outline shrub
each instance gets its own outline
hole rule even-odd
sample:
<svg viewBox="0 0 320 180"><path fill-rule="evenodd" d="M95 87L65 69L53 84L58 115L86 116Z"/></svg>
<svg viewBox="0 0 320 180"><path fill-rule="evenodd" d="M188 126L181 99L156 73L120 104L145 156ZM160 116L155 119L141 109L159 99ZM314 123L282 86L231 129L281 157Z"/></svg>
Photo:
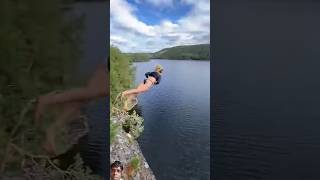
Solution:
<svg viewBox="0 0 320 180"><path fill-rule="evenodd" d="M138 155L134 156L130 161L130 164L134 169L136 171L139 169L140 165L140 157Z"/></svg>
<svg viewBox="0 0 320 180"><path fill-rule="evenodd" d="M131 114L127 115L127 116L124 123L123 123L122 127L125 132L129 133L136 139L138 138L143 131L144 129L143 125L143 121L144 121L142 117L138 116L134 110L133 114Z"/></svg>

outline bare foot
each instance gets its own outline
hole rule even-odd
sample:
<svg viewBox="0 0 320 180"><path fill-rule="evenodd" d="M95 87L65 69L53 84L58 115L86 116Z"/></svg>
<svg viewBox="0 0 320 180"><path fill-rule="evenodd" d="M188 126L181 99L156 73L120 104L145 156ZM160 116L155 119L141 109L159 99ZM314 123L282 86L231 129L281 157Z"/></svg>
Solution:
<svg viewBox="0 0 320 180"><path fill-rule="evenodd" d="M124 102L123 110L126 111L130 110L128 108L128 103L127 98Z"/></svg>
<svg viewBox="0 0 320 180"><path fill-rule="evenodd" d="M42 146L45 151L46 151L49 156L52 155L56 155L55 139L55 136L53 130L52 132L52 128L48 128L46 132L46 140L43 145L44 146Z"/></svg>
<svg viewBox="0 0 320 180"><path fill-rule="evenodd" d="M48 104L48 99L54 97L52 96L56 94L56 92L54 92L41 96L38 97L37 100L35 108L35 117L34 121L37 127L38 126L40 125L40 120L41 116L43 113L47 104Z"/></svg>
<svg viewBox="0 0 320 180"><path fill-rule="evenodd" d="M121 95L121 100L123 100L124 96L125 98L127 94L124 92L122 92Z"/></svg>
<svg viewBox="0 0 320 180"><path fill-rule="evenodd" d="M44 110L44 105L40 98L40 96L37 100L35 108L35 117L34 121L35 125L39 127L40 125L40 117L42 113Z"/></svg>
<svg viewBox="0 0 320 180"><path fill-rule="evenodd" d="M126 111L128 111L132 109L137 103L137 97L136 99L137 95L135 94L130 94L132 95L128 95L127 98L124 103L124 108L122 108Z"/></svg>

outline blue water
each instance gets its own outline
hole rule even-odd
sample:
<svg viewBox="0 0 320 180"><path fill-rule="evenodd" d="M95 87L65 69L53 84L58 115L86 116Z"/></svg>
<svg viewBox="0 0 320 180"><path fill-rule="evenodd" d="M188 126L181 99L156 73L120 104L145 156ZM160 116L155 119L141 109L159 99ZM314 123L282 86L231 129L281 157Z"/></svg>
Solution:
<svg viewBox="0 0 320 180"><path fill-rule="evenodd" d="M164 72L160 84L154 87L149 91L139 96L139 101L137 109L144 119L144 131L138 140L144 155L158 180L166 180L171 179L180 180L195 179L204 180L209 179L210 175L210 91L210 61L166 60L152 60L148 62L141 62L135 63L136 71L136 84L140 83L144 78L144 73L148 71L152 71L156 64L160 64L164 66Z"/></svg>
<svg viewBox="0 0 320 180"><path fill-rule="evenodd" d="M241 1L222 1L215 4L215 12L219 15L214 17L215 25L215 46L214 50L215 62L213 71L216 75L214 79L214 122L213 172L214 180L320 180L320 132L320 107L320 70L320 50L320 26L318 22L320 18L320 4L315 1L277 1Z"/></svg>

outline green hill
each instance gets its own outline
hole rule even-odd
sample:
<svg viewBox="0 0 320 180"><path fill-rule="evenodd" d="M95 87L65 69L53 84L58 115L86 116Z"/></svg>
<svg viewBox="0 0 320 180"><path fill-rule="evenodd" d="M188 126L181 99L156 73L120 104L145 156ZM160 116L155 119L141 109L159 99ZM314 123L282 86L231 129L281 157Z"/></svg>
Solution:
<svg viewBox="0 0 320 180"><path fill-rule="evenodd" d="M186 59L199 60L209 60L210 58L210 45L208 44L200 44L198 45L193 45L179 46L168 48L166 48L154 53L153 54L152 58L159 59L169 59L182 60Z"/></svg>
<svg viewBox="0 0 320 180"><path fill-rule="evenodd" d="M152 57L152 53L123 53L128 56L132 61L137 62L143 61L147 61Z"/></svg>
<svg viewBox="0 0 320 180"><path fill-rule="evenodd" d="M209 60L210 58L210 45L208 44L201 44L197 45L193 45L177 46L169 48L166 48L154 53L126 53L127 56L135 62L143 61L147 61L150 59L164 59L185 60L189 59L194 60Z"/></svg>

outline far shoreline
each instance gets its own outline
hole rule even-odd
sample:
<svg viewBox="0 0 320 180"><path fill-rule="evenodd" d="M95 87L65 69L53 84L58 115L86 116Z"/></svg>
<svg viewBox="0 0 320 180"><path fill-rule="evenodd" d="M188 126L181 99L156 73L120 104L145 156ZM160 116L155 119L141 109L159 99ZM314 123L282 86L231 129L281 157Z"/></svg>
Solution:
<svg viewBox="0 0 320 180"><path fill-rule="evenodd" d="M143 60L137 60L133 61L133 63L144 62L148 62L152 60L163 60L178 61L210 61L210 59L166 59L152 58L153 59Z"/></svg>
<svg viewBox="0 0 320 180"><path fill-rule="evenodd" d="M160 59L173 60L195 60L195 61L199 60L210 61L210 44L198 44L196 45L192 45L178 46L167 48L165 48L159 51L155 52L148 53L144 52L136 53L138 52L124 53L124 54L130 58L133 62L149 61L151 59L157 59L162 60Z"/></svg>

